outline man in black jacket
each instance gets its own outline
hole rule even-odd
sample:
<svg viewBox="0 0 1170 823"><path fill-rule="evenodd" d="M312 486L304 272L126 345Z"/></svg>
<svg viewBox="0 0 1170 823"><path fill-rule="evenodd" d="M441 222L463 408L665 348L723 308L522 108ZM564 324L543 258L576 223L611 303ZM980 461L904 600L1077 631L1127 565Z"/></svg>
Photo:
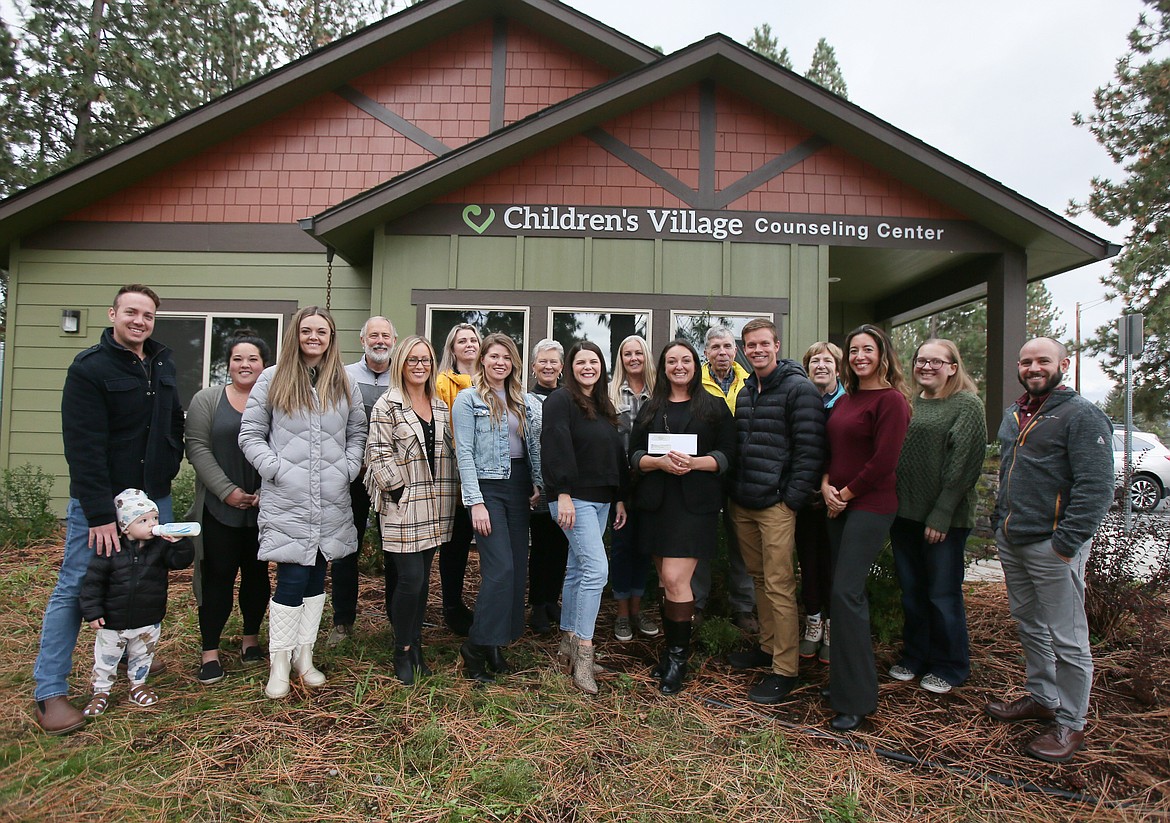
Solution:
<svg viewBox="0 0 1170 823"><path fill-rule="evenodd" d="M775 324L760 317L743 326L744 352L754 371L737 397L736 414L738 456L730 491L732 520L746 567L754 580L760 627L760 647L729 656L732 667L742 669L767 666L772 671L751 688L747 697L755 703L770 704L782 702L797 683L799 626L793 560L795 513L809 503L819 485L824 459L824 414L820 394L796 361L778 359L780 347Z"/></svg>
<svg viewBox="0 0 1170 823"><path fill-rule="evenodd" d="M46 606L38 657L34 668L36 721L47 734L65 734L83 726L85 717L68 701L68 677L81 621L80 589L93 553L108 555L120 549L114 495L125 488L143 489L158 505L161 523L172 521L170 486L182 460L184 420L170 350L151 339L159 298L152 289L135 283L119 290L108 313L112 326L103 331L100 342L77 355L68 371L62 395L62 435L71 477L65 549L57 583Z"/></svg>

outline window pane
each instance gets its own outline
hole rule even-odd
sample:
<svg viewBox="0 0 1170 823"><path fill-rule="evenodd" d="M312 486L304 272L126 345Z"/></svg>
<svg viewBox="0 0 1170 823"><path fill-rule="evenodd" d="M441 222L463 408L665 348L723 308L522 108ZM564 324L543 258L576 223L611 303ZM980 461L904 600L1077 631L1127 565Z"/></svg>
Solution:
<svg viewBox="0 0 1170 823"><path fill-rule="evenodd" d="M245 328L250 329L268 344L272 361L265 366L274 364L277 351L277 342L279 338L279 322L277 318L267 318L251 317L247 318L213 317L211 331L212 335L210 353L209 386L228 383L227 352L228 343L237 330Z"/></svg>
<svg viewBox="0 0 1170 823"><path fill-rule="evenodd" d="M525 352L526 310L488 309L465 309L435 308L430 310L431 321L430 328L430 339L441 362L443 357L446 338L452 328L461 323L467 323L475 326L483 337L491 333L505 333L513 339L521 356L522 364L525 360Z"/></svg>
<svg viewBox="0 0 1170 823"><path fill-rule="evenodd" d="M607 372L612 373L612 365L616 360L621 341L632 334L646 338L650 315L644 312L634 313L584 311L553 311L552 316L552 338L563 345L567 354L572 345L583 340L588 340L599 346L605 358Z"/></svg>
<svg viewBox="0 0 1170 823"><path fill-rule="evenodd" d="M179 394L183 407L187 408L193 395L203 387L205 317L156 316L153 339L172 349L172 358L177 370Z"/></svg>

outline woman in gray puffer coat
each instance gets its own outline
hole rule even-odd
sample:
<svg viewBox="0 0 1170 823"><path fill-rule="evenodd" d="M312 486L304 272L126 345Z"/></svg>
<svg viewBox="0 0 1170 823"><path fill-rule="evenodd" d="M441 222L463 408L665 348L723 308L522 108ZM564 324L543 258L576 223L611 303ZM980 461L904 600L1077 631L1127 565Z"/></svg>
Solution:
<svg viewBox="0 0 1170 823"><path fill-rule="evenodd" d="M347 379L335 339L335 324L327 310L313 306L299 310L288 325L276 366L265 370L251 392L240 424L239 447L261 477L258 525L260 533L259 559L277 562L276 589L269 606L270 678L264 692L273 700L288 695L290 671L294 667L306 687L322 686L326 677L313 666L312 654L324 606L324 582L327 562L355 553L359 543L351 512L349 486L361 469L367 432L364 408L358 387Z"/></svg>

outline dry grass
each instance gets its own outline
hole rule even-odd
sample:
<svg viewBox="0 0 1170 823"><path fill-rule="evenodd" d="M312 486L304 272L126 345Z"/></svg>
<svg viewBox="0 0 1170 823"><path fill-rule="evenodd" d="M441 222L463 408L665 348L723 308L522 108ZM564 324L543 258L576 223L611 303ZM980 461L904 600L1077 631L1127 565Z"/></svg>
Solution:
<svg viewBox="0 0 1170 823"><path fill-rule="evenodd" d="M176 576L161 654L170 670L153 681L164 699L152 709L130 708L120 683L110 713L65 739L38 734L30 714L31 671L44 603L61 553L52 543L0 554L0 695L0 820L404 820L408 821L797 820L1033 821L1170 819L1170 709L1144 705L1126 691L1124 676L1134 664L1131 649L1097 649L1097 675L1087 749L1068 766L1047 766L1019 754L1035 727L997 725L981 715L986 699L1019 693L1023 668L1000 584L972 585L968 600L975 669L969 684L944 697L883 679L879 712L864 733L843 740L826 733L828 713L817 693L827 676L823 666L809 665L797 700L774 709L757 708L743 698L751 679L698 655L688 689L673 700L657 694L646 672L655 644L601 642L609 668L600 697L585 699L552 667L553 640L526 635L509 654L521 669L495 686L477 690L457 671L457 641L443 629L426 630L427 656L437 675L409 689L393 680L378 580L363 578L358 640L318 655L330 681L324 688L273 702L262 697L265 669L244 670L225 653L229 677L211 688L197 684L198 638L187 576ZM73 683L78 694L85 693L92 633L83 629ZM1082 802L1025 790L1024 783L1082 795ZM901 753L929 764L915 765L880 756L878 749ZM892 663L893 649L878 648L879 667ZM1160 691L1164 701L1170 679L1163 664Z"/></svg>

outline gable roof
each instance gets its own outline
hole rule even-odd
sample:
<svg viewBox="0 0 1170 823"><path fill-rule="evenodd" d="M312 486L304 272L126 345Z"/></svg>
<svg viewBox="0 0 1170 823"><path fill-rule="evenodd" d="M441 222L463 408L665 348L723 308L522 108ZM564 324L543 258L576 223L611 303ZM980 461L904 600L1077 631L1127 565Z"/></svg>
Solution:
<svg viewBox="0 0 1170 823"><path fill-rule="evenodd" d="M386 63L390 56L411 52L458 29L483 20L499 17L515 20L616 71L623 72L662 57L657 51L556 0L432 0L403 10L252 81L208 103L0 201L0 264L7 256L7 248L13 240L131 184L315 97L332 91L357 76Z"/></svg>
<svg viewBox="0 0 1170 823"><path fill-rule="evenodd" d="M611 119L697 83L710 80L811 131L854 156L910 184L924 194L951 207L1028 253L1028 279L1043 277L1113 256L1117 247L820 86L768 60L719 33L616 78L461 147L301 222L302 228L352 261L369 260L374 229L445 194Z"/></svg>

